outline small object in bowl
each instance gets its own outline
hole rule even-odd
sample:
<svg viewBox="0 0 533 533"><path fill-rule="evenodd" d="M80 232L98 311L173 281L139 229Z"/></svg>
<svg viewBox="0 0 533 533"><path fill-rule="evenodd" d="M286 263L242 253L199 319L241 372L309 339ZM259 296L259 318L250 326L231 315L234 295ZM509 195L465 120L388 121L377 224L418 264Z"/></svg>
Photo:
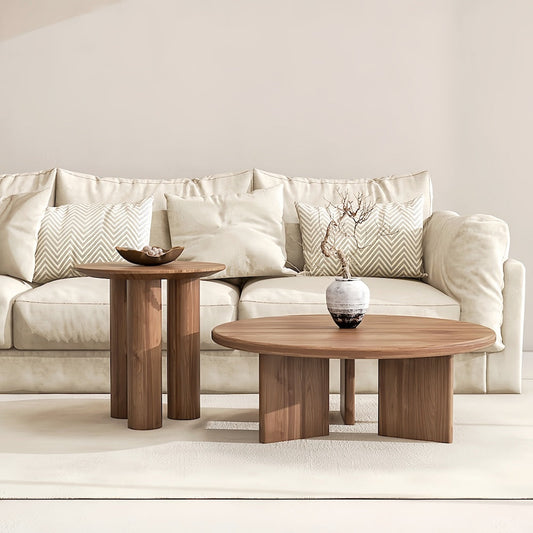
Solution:
<svg viewBox="0 0 533 533"><path fill-rule="evenodd" d="M166 252L161 248L153 246L147 246L143 247L142 252L143 252L149 256L154 257L159 257L161 256Z"/></svg>
<svg viewBox="0 0 533 533"><path fill-rule="evenodd" d="M156 247L145 246L142 251L123 247L116 247L117 252L125 259L129 262L136 264L145 266L160 265L168 263L173 261L179 257L183 251L185 247L174 247L168 250L166 250Z"/></svg>

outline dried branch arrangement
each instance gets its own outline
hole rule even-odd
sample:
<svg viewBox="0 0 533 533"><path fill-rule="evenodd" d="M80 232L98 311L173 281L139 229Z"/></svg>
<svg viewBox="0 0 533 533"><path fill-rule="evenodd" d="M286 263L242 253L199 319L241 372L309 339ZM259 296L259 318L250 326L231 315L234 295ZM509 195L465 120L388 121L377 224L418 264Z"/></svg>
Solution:
<svg viewBox="0 0 533 533"><path fill-rule="evenodd" d="M375 207L375 203L367 201L367 197L360 193L352 200L348 191L338 191L340 198L340 203L335 205L330 202L327 208L326 208L330 218L324 237L321 243L321 251L326 258L335 257L339 260L342 268L342 277L348 280L351 276L350 271L349 262L344 253L337 245L337 238L339 235L353 237L357 249L364 248L358 241L356 234L357 227L367 221ZM351 220L350 229L347 231L347 222Z"/></svg>

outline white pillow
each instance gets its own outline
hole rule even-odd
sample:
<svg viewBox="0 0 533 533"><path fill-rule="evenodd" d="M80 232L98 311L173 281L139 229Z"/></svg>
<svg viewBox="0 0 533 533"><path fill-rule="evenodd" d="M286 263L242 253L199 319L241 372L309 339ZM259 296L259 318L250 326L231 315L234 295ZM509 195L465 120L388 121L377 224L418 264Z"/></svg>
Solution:
<svg viewBox="0 0 533 533"><path fill-rule="evenodd" d="M172 245L186 247L179 259L194 261L220 262L226 265L226 269L211 277L228 277L273 276L294 273L284 267L286 260L283 221L283 191L281 186L249 193L191 198L185 198L167 194L168 214Z"/></svg>
<svg viewBox="0 0 533 533"><path fill-rule="evenodd" d="M140 249L149 243L153 197L137 203L109 204L75 204L46 208L39 233L35 261L35 272L33 280L37 283L45 283L51 280L80 276L74 268L75 264L85 263L123 261L115 249L116 245Z"/></svg>
<svg viewBox="0 0 533 533"><path fill-rule="evenodd" d="M0 198L0 274L7 275L27 281L31 281L34 275L35 257L39 227L50 197L50 189L44 189L40 191L13 195Z"/></svg>
<svg viewBox="0 0 533 533"><path fill-rule="evenodd" d="M49 201L48 205L52 206L54 205L56 169L33 172L14 174L4 174L0 175L0 196L10 196L10 195L40 191L44 189L48 189L49 195Z"/></svg>
<svg viewBox="0 0 533 533"><path fill-rule="evenodd" d="M355 195L361 193L367 196L370 201L382 203L395 202L406 202L420 195L424 197L423 204L424 220L432 214L432 187L430 175L425 171L414 174L368 179L342 179L290 177L254 169L254 190L269 188L282 184L284 188L284 219L286 235L286 251L289 265L299 270L303 268L304 263L301 236L295 202L300 202L320 206L327 206L330 202L334 203L338 197L338 190L348 190L350 194Z"/></svg>

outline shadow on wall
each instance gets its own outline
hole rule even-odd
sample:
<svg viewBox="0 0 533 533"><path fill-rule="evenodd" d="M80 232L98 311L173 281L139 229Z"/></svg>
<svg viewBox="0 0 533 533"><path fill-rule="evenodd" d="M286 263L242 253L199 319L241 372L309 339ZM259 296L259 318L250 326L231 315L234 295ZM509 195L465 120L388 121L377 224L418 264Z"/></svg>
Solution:
<svg viewBox="0 0 533 533"><path fill-rule="evenodd" d="M61 21L94 11L102 7L120 2L121 0L48 0L44 3L39 0L2 0L0 22L0 42Z"/></svg>

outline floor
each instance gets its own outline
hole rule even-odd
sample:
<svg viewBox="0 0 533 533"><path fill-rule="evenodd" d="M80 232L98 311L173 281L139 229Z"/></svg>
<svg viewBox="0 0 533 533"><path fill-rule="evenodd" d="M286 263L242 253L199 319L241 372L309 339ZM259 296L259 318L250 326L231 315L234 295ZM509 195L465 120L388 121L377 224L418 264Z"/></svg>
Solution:
<svg viewBox="0 0 533 533"><path fill-rule="evenodd" d="M139 533L164 531L190 533L201 532L234 533L291 532L335 532L340 531L408 533L418 532L445 533L531 533L533 521L533 501L355 501L345 500L323 501L263 501L247 501L0 501L0 532L5 533L61 533L118 532Z"/></svg>
<svg viewBox="0 0 533 533"><path fill-rule="evenodd" d="M432 531L530 531L533 520L533 464L526 455L515 458L523 471L509 476L507 460L502 452L496 462L501 471L502 494L518 475L525 480L520 486L519 500L396 500L392 499L378 500L345 499L329 500L290 499L280 500L69 500L40 500L26 501L18 499L0 500L0 532L23 531L72 531L72 523L76 522L76 531L154 531L169 524L179 525L178 531L250 531L252 522L254 531L276 530L281 531L333 531L354 523L355 516L363 531L425 531L430 527ZM507 455L513 457L513 440L523 440L524 446L533 448L533 439L527 431L530 424L529 416L533 410L533 354L525 354L523 375L525 395L501 395L497 409L491 405L485 418L476 409L476 399L492 398L487 396L456 396L456 409L456 423L460 427L468 416L475 417L459 431L459 436L475 424L485 436L485 445L469 449L473 461L476 465L492 444L494 432L501 431L491 423L503 414L514 437L508 441ZM10 459L0 464L0 479L5 479L14 455L13 441L0 433L0 458ZM89 461L102 451L101 431L96 430L94 435L88 435L84 445L98 449L83 451L84 460ZM39 455L36 442L23 442L24 438L19 443L18 455L34 459ZM405 465L404 485L416 484L420 464ZM348 433L339 443L348 446L357 446L366 442ZM245 435L245 442L236 443L241 446L250 446L256 429L236 431ZM60 451L66 461L80 454L80 450L64 449ZM46 469L46 463L38 463L31 479L37 480ZM42 443L53 448L60 440L50 435ZM443 472L429 478L435 486L442 484ZM9 485L0 496L9 498L14 485ZM247 497L254 497L254 482L250 477L251 489ZM464 484L472 481L466 478L476 471L467 469ZM451 453L447 445L433 445L446 452ZM46 456L53 461L54 451L50 448ZM112 454L120 450L119 446L103 453ZM372 419L370 403L367 407L368 417ZM337 479L343 483L342 472L338 472ZM75 438L69 445L79 446ZM373 421L369 420L367 429L371 429ZM435 466L426 462L428 470ZM451 446L461 448L460 442ZM261 488L260 479L255 484ZM281 451L287 454L288 447ZM313 497L303 494L303 498Z"/></svg>

